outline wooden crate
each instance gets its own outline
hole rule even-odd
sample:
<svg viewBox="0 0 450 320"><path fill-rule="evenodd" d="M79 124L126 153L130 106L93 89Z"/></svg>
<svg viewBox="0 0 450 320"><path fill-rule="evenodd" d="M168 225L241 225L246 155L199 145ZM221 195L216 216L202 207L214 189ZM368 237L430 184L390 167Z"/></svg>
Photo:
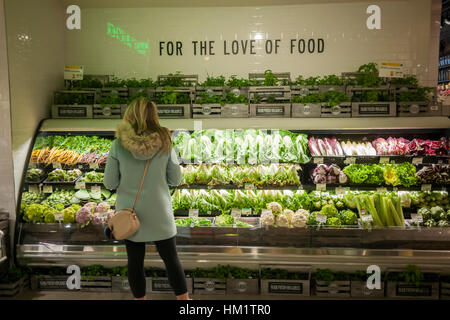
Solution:
<svg viewBox="0 0 450 320"><path fill-rule="evenodd" d="M430 300L439 299L439 282L425 282L421 283L418 287L413 284L402 282L393 282L389 281L387 284L386 296L389 298L412 299L425 299Z"/></svg>
<svg viewBox="0 0 450 320"><path fill-rule="evenodd" d="M197 98L206 93L209 95L207 96L219 96L224 97L225 93L225 87L221 86L215 87L206 87L198 86L196 87L195 88L195 92L196 98Z"/></svg>
<svg viewBox="0 0 450 320"><path fill-rule="evenodd" d="M275 279L271 280L270 279L266 280L261 280L261 295L285 295L306 296L310 296L310 280L283 280Z"/></svg>
<svg viewBox="0 0 450 320"><path fill-rule="evenodd" d="M354 102L350 105L352 106L352 117L395 117L397 112L396 111L396 102Z"/></svg>
<svg viewBox="0 0 450 320"><path fill-rule="evenodd" d="M411 117L432 116L442 116L442 106L437 103L423 101L421 102L397 102L397 115L400 117Z"/></svg>
<svg viewBox="0 0 450 320"><path fill-rule="evenodd" d="M82 276L81 281L81 291L107 292L111 292L112 283L111 281L111 277L107 276L98 276L86 277Z"/></svg>
<svg viewBox="0 0 450 320"><path fill-rule="evenodd" d="M149 98L151 99L153 96L154 92L154 88L150 87L142 87L138 88L128 88L128 97L132 98L138 95L144 94Z"/></svg>
<svg viewBox="0 0 450 320"><path fill-rule="evenodd" d="M351 297L384 297L385 295L385 287L384 282L381 282L380 287L382 288L378 289L371 289L367 288L367 283L363 281L351 281Z"/></svg>
<svg viewBox="0 0 450 320"><path fill-rule="evenodd" d="M259 279L227 279L226 284L226 293L229 294L244 294L255 295L259 294Z"/></svg>
<svg viewBox="0 0 450 320"><path fill-rule="evenodd" d="M249 87L249 100L252 101L257 97L258 97L263 101L267 100L267 98L272 97L276 100L285 101L290 100L291 96L291 91L290 86L257 86L253 87Z"/></svg>
<svg viewBox="0 0 450 320"><path fill-rule="evenodd" d="M304 85L297 85L289 87L291 88L291 97L298 96L305 97L311 94L318 94L320 91L319 86L315 85L316 86Z"/></svg>
<svg viewBox="0 0 450 320"><path fill-rule="evenodd" d="M166 118L191 118L191 105L189 104L171 104L173 105L158 104L157 106L158 114L159 118L165 119Z"/></svg>
<svg viewBox="0 0 450 320"><path fill-rule="evenodd" d="M278 81L277 85L281 84L285 86L289 84L291 81L291 77L290 72L273 72L273 74L278 80ZM256 83L260 85L263 85L265 78L265 74L263 73L249 73L249 80L254 83Z"/></svg>
<svg viewBox="0 0 450 320"><path fill-rule="evenodd" d="M275 104L250 104L249 107L250 112L249 116L256 118L269 118L273 117L280 118L289 118L291 115L291 103L277 103Z"/></svg>
<svg viewBox="0 0 450 320"><path fill-rule="evenodd" d="M354 96L358 94L355 94L359 92L361 93L365 91L381 91L390 95L394 101L395 94L395 90L390 87L389 85L385 85L377 87L372 87L352 86L352 85L346 87L346 95L350 98L354 98Z"/></svg>
<svg viewBox="0 0 450 320"><path fill-rule="evenodd" d="M310 104L292 103L292 117L295 118L320 118L321 116L321 108L322 108L321 104Z"/></svg>
<svg viewBox="0 0 450 320"><path fill-rule="evenodd" d="M111 279L111 291L114 292L128 292L132 291L130 289L128 278L126 277L123 278L119 276L112 276Z"/></svg>
<svg viewBox="0 0 450 320"><path fill-rule="evenodd" d="M99 104L95 104L93 110L93 118L96 119L118 119L122 118L122 110L126 109L128 105L122 105L118 104L112 105L105 105L103 106Z"/></svg>
<svg viewBox="0 0 450 320"><path fill-rule="evenodd" d="M93 105L52 105L51 116L55 119L93 119Z"/></svg>
<svg viewBox="0 0 450 320"><path fill-rule="evenodd" d="M174 294L174 292L167 277L157 277L155 278L146 278L147 280L147 292L154 293L163 293ZM193 291L193 279L189 277L186 277L186 282L188 293L192 293Z"/></svg>
<svg viewBox="0 0 450 320"><path fill-rule="evenodd" d="M224 95L226 96L227 93L231 93L237 96L242 95L243 95L248 98L249 91L249 87L231 87L225 86L224 89Z"/></svg>
<svg viewBox="0 0 450 320"><path fill-rule="evenodd" d="M181 79L186 86L189 87L194 87L198 85L198 75L188 75L178 74L174 74L172 75L158 75L157 80L159 85L160 83L164 81L170 79Z"/></svg>
<svg viewBox="0 0 450 320"><path fill-rule="evenodd" d="M219 104L193 104L192 107L192 112L193 118L220 118L221 116L221 112L222 106Z"/></svg>
<svg viewBox="0 0 450 320"><path fill-rule="evenodd" d="M40 291L41 290L69 291L73 291L67 288L67 280L69 275L52 276L50 275L33 275L31 278L31 289ZM94 276L90 277L86 277L82 276L80 284L80 291L110 292L111 292L112 283L111 282L111 277Z"/></svg>
<svg viewBox="0 0 450 320"><path fill-rule="evenodd" d="M193 286L194 294L203 294L220 295L224 295L226 292L226 280L219 279L213 278L194 278L193 281Z"/></svg>
<svg viewBox="0 0 450 320"><path fill-rule="evenodd" d="M109 97L113 97L128 98L129 96L129 92L128 88L124 87L115 87L111 88L106 87L102 88L101 89L100 97L104 98Z"/></svg>
<svg viewBox="0 0 450 320"><path fill-rule="evenodd" d="M441 281L440 284L440 299L445 300L450 300L450 282L445 282Z"/></svg>
<svg viewBox="0 0 450 320"><path fill-rule="evenodd" d="M351 103L349 103L343 102L338 105L334 106L328 106L324 104L322 104L321 109L321 117L330 118L347 118L351 117L352 113L352 108Z"/></svg>
<svg viewBox="0 0 450 320"><path fill-rule="evenodd" d="M21 293L21 291L29 286L28 278L29 277L25 276L13 283L4 284L0 284L0 296L14 297L15 296Z"/></svg>
<svg viewBox="0 0 450 320"><path fill-rule="evenodd" d="M442 116L445 116L450 117L450 105L442 105Z"/></svg>
<svg viewBox="0 0 450 320"><path fill-rule="evenodd" d="M324 93L330 91L334 91L339 92L346 93L346 87L342 85L343 86L335 85L318 85L319 93Z"/></svg>
<svg viewBox="0 0 450 320"><path fill-rule="evenodd" d="M315 292L317 296L324 297L350 297L351 293L351 281L334 281L328 284L324 281L315 280Z"/></svg>
<svg viewBox="0 0 450 320"><path fill-rule="evenodd" d="M184 93L188 95L189 95L190 102L193 103L195 100L195 88L193 87L176 87L172 88L169 90L163 87L158 87L153 90L153 98L155 98L161 94L168 92L171 92Z"/></svg>

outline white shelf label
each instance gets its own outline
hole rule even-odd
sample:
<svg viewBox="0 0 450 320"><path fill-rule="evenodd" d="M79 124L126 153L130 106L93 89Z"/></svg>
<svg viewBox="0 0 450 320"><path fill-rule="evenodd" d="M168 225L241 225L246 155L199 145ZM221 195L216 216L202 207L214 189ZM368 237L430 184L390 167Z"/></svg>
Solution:
<svg viewBox="0 0 450 320"><path fill-rule="evenodd" d="M370 215L362 215L361 218L362 221L365 222L373 222L373 217Z"/></svg>
<svg viewBox="0 0 450 320"><path fill-rule="evenodd" d="M356 162L356 158L354 157L349 157L345 159L344 162L346 164L355 164Z"/></svg>
<svg viewBox="0 0 450 320"><path fill-rule="evenodd" d="M75 184L75 188L78 189L86 189L86 186L85 181L77 181Z"/></svg>
<svg viewBox="0 0 450 320"><path fill-rule="evenodd" d="M323 157L318 157L314 158L314 164L323 164L324 161Z"/></svg>
<svg viewBox="0 0 450 320"><path fill-rule="evenodd" d="M199 209L189 209L189 217L198 217L199 213Z"/></svg>
<svg viewBox="0 0 450 320"><path fill-rule="evenodd" d="M411 218L413 222L417 222L422 223L423 221L423 216L420 214L411 214Z"/></svg>
<svg viewBox="0 0 450 320"><path fill-rule="evenodd" d="M63 213L61 212L55 212L54 215L56 221L58 222L62 222L64 219Z"/></svg>
<svg viewBox="0 0 450 320"><path fill-rule="evenodd" d="M349 188L347 187L336 187L335 189L335 193L339 195L340 194L345 194L348 190L349 192Z"/></svg>
<svg viewBox="0 0 450 320"><path fill-rule="evenodd" d="M101 186L92 186L91 188L91 192L94 193L100 193L101 191Z"/></svg>
<svg viewBox="0 0 450 320"><path fill-rule="evenodd" d="M46 193L52 193L53 191L53 189L51 185L44 185L43 188L43 192Z"/></svg>
<svg viewBox="0 0 450 320"><path fill-rule="evenodd" d="M261 215L265 215L272 214L272 210L270 209L262 209L261 214Z"/></svg>
<svg viewBox="0 0 450 320"><path fill-rule="evenodd" d="M54 169L62 169L61 163L59 162L53 162L52 165Z"/></svg>
<svg viewBox="0 0 450 320"><path fill-rule="evenodd" d="M431 191L431 184L424 184L422 185L421 186L421 191Z"/></svg>
<svg viewBox="0 0 450 320"><path fill-rule="evenodd" d="M326 184L320 183L321 184L316 184L316 190L319 191L326 191Z"/></svg>
<svg viewBox="0 0 450 320"><path fill-rule="evenodd" d="M231 214L232 217L236 218L240 218L242 213L242 210L240 209L232 209Z"/></svg>
<svg viewBox="0 0 450 320"><path fill-rule="evenodd" d="M327 216L322 214L317 214L316 217L316 221L317 221L321 223L326 223L327 219Z"/></svg>
<svg viewBox="0 0 450 320"><path fill-rule="evenodd" d="M39 193L39 189L37 185L29 185L28 188L28 192L33 193Z"/></svg>
<svg viewBox="0 0 450 320"><path fill-rule="evenodd" d="M245 186L245 190L254 190L255 188L254 184L250 183L246 183Z"/></svg>
<svg viewBox="0 0 450 320"><path fill-rule="evenodd" d="M421 157L414 157L412 160L412 164L419 165L417 164L422 164L423 162L423 158Z"/></svg>
<svg viewBox="0 0 450 320"><path fill-rule="evenodd" d="M388 157L380 157L379 162L381 164L388 164L390 160L390 158Z"/></svg>
<svg viewBox="0 0 450 320"><path fill-rule="evenodd" d="M92 169L98 169L99 167L97 162L92 162L94 163L89 163L89 168Z"/></svg>

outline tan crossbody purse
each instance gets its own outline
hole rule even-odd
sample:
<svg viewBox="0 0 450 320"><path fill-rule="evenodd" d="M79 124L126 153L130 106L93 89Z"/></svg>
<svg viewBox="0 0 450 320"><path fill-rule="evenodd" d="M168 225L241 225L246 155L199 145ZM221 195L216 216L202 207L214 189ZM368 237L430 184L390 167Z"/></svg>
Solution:
<svg viewBox="0 0 450 320"><path fill-rule="evenodd" d="M146 164L137 195L132 209L123 209L119 211L112 217L108 223L109 228L110 228L113 235L116 240L122 240L127 238L135 234L138 230L140 226L139 220L135 213L137 203L148 169L150 162L150 158Z"/></svg>

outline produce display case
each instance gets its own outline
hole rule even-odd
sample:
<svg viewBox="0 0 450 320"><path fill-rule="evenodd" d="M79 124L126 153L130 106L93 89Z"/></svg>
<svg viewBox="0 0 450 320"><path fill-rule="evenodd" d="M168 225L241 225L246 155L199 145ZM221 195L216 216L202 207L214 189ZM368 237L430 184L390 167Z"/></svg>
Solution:
<svg viewBox="0 0 450 320"><path fill-rule="evenodd" d="M211 221L207 226L191 223L187 226L177 225L179 253L184 265L197 265L199 260L214 263L226 261L233 264L246 264L256 266L264 264L328 266L359 269L370 264L376 264L383 268L404 266L411 264L448 271L450 236L450 228L438 226L428 227L414 219L418 207L403 207L404 226L367 226L361 220L352 225L329 225L319 222L298 227L267 224L262 212L268 206L253 206L233 200L228 207L228 213L237 218L232 225L225 226L216 222L223 209L205 209L193 205L182 210L177 207L174 211L176 220L194 215ZM335 199L350 193L370 191L439 194L439 204L448 203L447 182L421 183L406 186L402 185L351 183L315 183L311 173L318 165L338 165L342 170L351 165L396 165L407 163L414 166L418 173L423 167L444 166L449 163L448 154L433 154L432 148L405 155L385 154L380 146L376 155L345 154L346 148L342 147L343 154L314 154L307 143L314 136L316 140L335 137L338 142L372 142L379 138L406 139L426 145L441 138L448 139L449 123L447 118L421 118L420 128L414 118L402 118L390 123L386 118L377 122L372 119L329 119L326 124L316 119L241 119L238 127L231 119L210 119L203 124L205 135L209 129L233 129L244 134L251 127L265 137L277 133L290 138L302 145L302 151L296 147L295 158L289 162L271 163L258 156L254 159L247 155L242 163L227 164L234 170L245 169L256 171L253 180L242 181L233 176L222 180L220 166L227 166L225 161L218 164L211 160L200 159L208 170L218 170L213 174L220 179L212 184L195 182L171 188L171 193L202 195L206 200L212 194L222 194L224 198L242 196L270 194L300 200L304 194L311 200L316 193L323 199ZM61 199L66 199L65 209L73 207L70 201L74 196L81 207L89 202L110 202L109 211L114 209L114 190L104 190L99 181L76 186L76 181L68 184L53 184L52 192L59 191L59 196L52 197L44 181L27 182L25 178L27 171L32 168L27 166L24 171L19 204L17 210L15 257L19 264L34 266L75 264L84 265L95 263L114 265L127 263L123 242L106 240L103 234L103 224L108 215L107 211L97 215L98 222L85 225L67 221L55 211L51 224L24 219L26 205L43 202L54 206ZM41 167L48 176L55 163L60 163L63 170L78 168L83 172L82 178L89 172L102 172L101 166L90 165L106 155L107 146L102 144L113 139L115 127L120 120L55 120L44 121L33 140L33 145L45 149L40 138L57 137L76 139L81 136L95 138L97 150L88 150L90 157L84 156L82 150L73 149L66 157L62 154L30 150L28 157L34 167ZM283 180L270 180L265 172L272 164L282 172L291 166L298 166L300 170L289 171ZM189 136L194 128L193 120L160 120L172 130L185 127ZM146 265L158 264L159 257L154 246L147 246ZM199 164L181 163L183 170L191 166L198 170ZM249 223L252 227L240 227L235 223L240 220ZM81 160L92 161L79 164L68 158L76 158ZM211 131L219 142L220 131ZM190 157L180 153L180 158L193 161ZM367 129L366 121L370 121L374 129ZM86 188L77 198L75 194ZM174 134L174 142L179 142Z"/></svg>

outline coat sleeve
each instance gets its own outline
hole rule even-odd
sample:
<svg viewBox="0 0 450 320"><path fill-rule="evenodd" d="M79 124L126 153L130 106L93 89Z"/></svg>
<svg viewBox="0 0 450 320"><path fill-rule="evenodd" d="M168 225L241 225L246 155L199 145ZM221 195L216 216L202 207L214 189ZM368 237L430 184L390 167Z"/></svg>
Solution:
<svg viewBox="0 0 450 320"><path fill-rule="evenodd" d="M168 162L166 171L167 183L174 186L179 185L181 181L181 171L177 156L175 151L172 147L171 153L168 159Z"/></svg>
<svg viewBox="0 0 450 320"><path fill-rule="evenodd" d="M119 186L120 180L119 162L117 158L117 153L116 146L117 140L112 143L112 145L108 156L104 174L104 178L103 183L106 188L111 190L115 189Z"/></svg>

